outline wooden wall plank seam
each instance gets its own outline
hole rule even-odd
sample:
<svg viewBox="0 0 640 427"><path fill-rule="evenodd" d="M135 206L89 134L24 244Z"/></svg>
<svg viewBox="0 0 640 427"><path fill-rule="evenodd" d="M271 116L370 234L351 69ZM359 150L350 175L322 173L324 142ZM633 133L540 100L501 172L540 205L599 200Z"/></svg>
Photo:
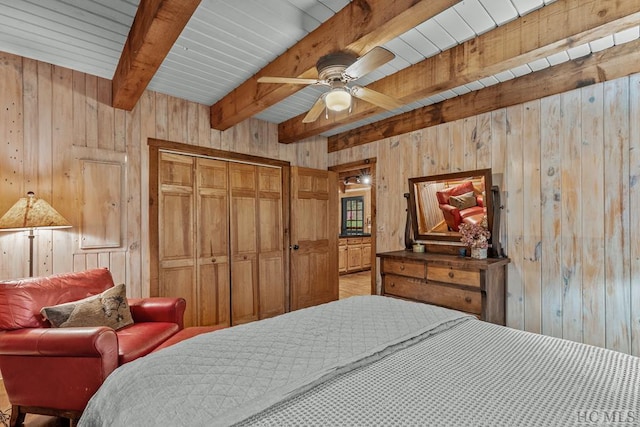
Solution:
<svg viewBox="0 0 640 427"><path fill-rule="evenodd" d="M629 79L623 78L604 83L604 136L604 161L606 162L604 179L605 197L605 242L606 318L606 347L627 353L631 351L630 314L629 239L624 235L630 228L628 202L629 186L628 182L629 172L628 154L629 150L629 92L628 87Z"/></svg>
<svg viewBox="0 0 640 427"><path fill-rule="evenodd" d="M640 227L636 226L640 223L640 120L640 75L636 74L630 77L629 90L629 99L630 105L629 116L630 120L629 145L629 224L636 225L629 228L628 240L630 245L629 257L630 261L630 318L629 323L631 327L631 355L640 356L640 278L640 232Z"/></svg>
<svg viewBox="0 0 640 427"><path fill-rule="evenodd" d="M605 217L604 154L603 116L604 100L602 85L593 85L581 89L583 102L581 111L582 131L582 150L581 165L582 173L580 186L584 194L589 196L582 199L583 222L582 226L583 246L587 257L583 266L583 334L585 342L594 345L605 346L605 279L604 275L605 239L604 225Z"/></svg>
<svg viewBox="0 0 640 427"><path fill-rule="evenodd" d="M542 315L542 325L541 333L556 337L563 337L562 309L563 305L563 288L561 268L561 167L560 147L561 137L560 96L545 98L541 100L541 123L545 124L541 130L541 208L542 225L541 223L542 252L541 257L542 274L541 279L543 288L541 305Z"/></svg>

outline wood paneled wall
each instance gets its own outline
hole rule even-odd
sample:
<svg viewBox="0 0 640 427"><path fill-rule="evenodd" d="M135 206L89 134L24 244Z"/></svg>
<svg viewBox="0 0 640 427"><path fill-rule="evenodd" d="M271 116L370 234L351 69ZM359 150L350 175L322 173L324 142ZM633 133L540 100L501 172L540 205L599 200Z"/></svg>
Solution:
<svg viewBox="0 0 640 427"><path fill-rule="evenodd" d="M494 184L500 185L503 205L501 240L511 261L508 272L507 323L510 327L575 340L640 356L640 156L640 74L631 76L422 130L329 154L329 166L377 157L377 252L402 249L406 211L403 193L408 191L407 179L411 177L492 167Z"/></svg>
<svg viewBox="0 0 640 427"><path fill-rule="evenodd" d="M146 296L149 292L148 137L289 161L292 165L327 169L326 138L312 138L300 144L283 145L277 142L277 125L251 119L224 132L210 129L209 107L149 91L145 92L132 112L111 108L111 81L44 63L0 52L0 216L30 190L46 200L75 226L69 230L37 231L35 242L34 275L45 275L97 267L109 267L116 282L126 283L130 297ZM28 239L25 232L0 232L0 279L24 277L28 275ZM109 195L109 199L97 206L94 197L90 204L86 199L93 194ZM113 176L113 170L123 171L121 176ZM106 217L110 228L103 230ZM93 236L86 235L96 229Z"/></svg>
<svg viewBox="0 0 640 427"><path fill-rule="evenodd" d="M402 249L408 177L492 167L494 183L501 187L503 207L501 240L509 257L507 322L510 327L561 337L640 355L640 82L640 74L604 83L327 155L325 138L319 137L288 146L277 143L277 126L251 119L223 133L209 128L208 107L147 91L131 113L110 107L111 82L89 75L0 52L0 212L4 212L30 189L48 201L74 225L73 229L36 232L34 274L42 275L101 266L110 267L116 281L127 283L130 296L145 296L149 293L148 166L147 138L151 137L289 161L292 165L319 168L375 157L377 161L377 252ZM82 249L80 224L93 225L82 195L88 191L81 166L85 161L123 165L124 174L121 203L121 244L117 247ZM28 275L28 240L24 232L0 232L0 279L22 277ZM114 185L108 177L89 185L104 186ZM100 207L91 206L91 213L100 213Z"/></svg>

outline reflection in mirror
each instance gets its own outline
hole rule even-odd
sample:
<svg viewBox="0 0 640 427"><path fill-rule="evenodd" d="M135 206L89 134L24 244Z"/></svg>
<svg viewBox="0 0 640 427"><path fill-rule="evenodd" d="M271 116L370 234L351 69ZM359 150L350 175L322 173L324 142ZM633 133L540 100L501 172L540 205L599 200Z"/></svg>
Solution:
<svg viewBox="0 0 640 427"><path fill-rule="evenodd" d="M459 226L463 223L470 223L481 224L492 231L493 213L491 183L491 169L478 170L414 178L409 178L410 199L414 236L415 240L443 240L460 242Z"/></svg>

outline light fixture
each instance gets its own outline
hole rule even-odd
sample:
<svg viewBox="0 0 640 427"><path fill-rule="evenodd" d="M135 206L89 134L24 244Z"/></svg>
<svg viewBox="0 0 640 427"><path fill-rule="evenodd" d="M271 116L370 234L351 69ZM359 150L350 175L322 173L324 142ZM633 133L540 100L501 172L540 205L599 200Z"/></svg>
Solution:
<svg viewBox="0 0 640 427"><path fill-rule="evenodd" d="M370 185L372 181L371 179L371 175L365 174L361 174L363 175L359 175L349 176L345 177L343 181L344 185L353 185L357 184L364 185Z"/></svg>
<svg viewBox="0 0 640 427"><path fill-rule="evenodd" d="M367 185L371 184L372 180L371 175L367 173L363 172L360 178L361 183Z"/></svg>
<svg viewBox="0 0 640 427"><path fill-rule="evenodd" d="M338 87L333 89L325 95L324 101L327 109L338 112L343 111L351 107L351 103L352 97L348 89L343 87Z"/></svg>
<svg viewBox="0 0 640 427"><path fill-rule="evenodd" d="M51 229L70 228L71 224L48 203L44 200L36 197L33 192L28 192L26 197L20 198L0 219L0 231L16 231L29 230L29 276L33 277L33 242L35 229Z"/></svg>

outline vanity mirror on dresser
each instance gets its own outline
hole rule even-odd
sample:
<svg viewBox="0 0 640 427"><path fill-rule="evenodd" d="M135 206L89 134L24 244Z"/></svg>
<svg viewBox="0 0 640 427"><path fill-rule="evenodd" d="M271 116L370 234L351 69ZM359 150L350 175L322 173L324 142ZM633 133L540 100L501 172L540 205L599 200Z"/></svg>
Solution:
<svg viewBox="0 0 640 427"><path fill-rule="evenodd" d="M505 326L505 294L506 270L509 260L505 258L474 259L455 255L429 252L418 253L403 250L376 254L380 259L380 271L382 279L382 294L442 306L476 315L479 319Z"/></svg>

